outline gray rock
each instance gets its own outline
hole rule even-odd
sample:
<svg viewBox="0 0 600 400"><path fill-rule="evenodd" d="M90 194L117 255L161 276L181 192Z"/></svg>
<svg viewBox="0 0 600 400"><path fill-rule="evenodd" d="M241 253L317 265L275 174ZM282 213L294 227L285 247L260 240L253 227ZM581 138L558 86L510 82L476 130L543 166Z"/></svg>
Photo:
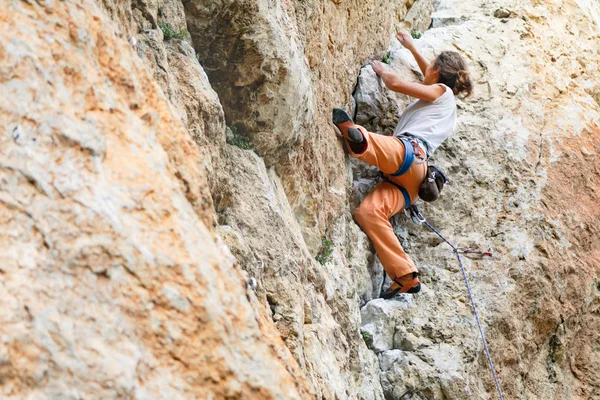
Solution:
<svg viewBox="0 0 600 400"><path fill-rule="evenodd" d="M383 267L377 256L375 255L371 264L371 268L370 272L372 287L372 294L373 298L379 298L381 294L384 282L387 276Z"/></svg>
<svg viewBox="0 0 600 400"><path fill-rule="evenodd" d="M418 336L408 331L406 327L402 326L397 326L395 332L393 341L394 343L393 347L400 350L407 351L415 351L422 348L430 346L434 343L427 338L422 336Z"/></svg>
<svg viewBox="0 0 600 400"><path fill-rule="evenodd" d="M381 371L381 381L384 393L387 399L400 400L405 396L415 394L422 396L428 399L445 399L444 394L438 381L436 381L436 373L434 368L421 360L418 356L410 352L404 352L400 350L392 350L383 352L379 355Z"/></svg>
<svg viewBox="0 0 600 400"><path fill-rule="evenodd" d="M406 24L409 31L423 33L431 26L431 17L434 7L434 0L420 0L412 2L414 3L412 5L402 24Z"/></svg>
<svg viewBox="0 0 600 400"><path fill-rule="evenodd" d="M382 372L381 379L384 392L387 398L398 400L404 399L408 395L415 395L419 398L434 399L459 399L472 397L463 378L464 370L457 369L462 365L461 360L452 353L452 348L446 349L442 347L436 347L415 353L398 350L392 350L379 353L380 365Z"/></svg>
<svg viewBox="0 0 600 400"><path fill-rule="evenodd" d="M358 80L357 88L354 95L357 106L355 118L356 122L372 132L391 134L396 123L398 119L398 105L395 100L396 96L385 90L381 80L372 69L370 65L362 68Z"/></svg>
<svg viewBox="0 0 600 400"><path fill-rule="evenodd" d="M395 319L396 311L398 306L393 302L382 299L376 299L366 304L361 310L361 317L362 321L361 328L361 332L363 332L363 336L369 338L369 346L375 353L392 349L393 345L395 326Z"/></svg>
<svg viewBox="0 0 600 400"><path fill-rule="evenodd" d="M497 18L507 18L511 16L511 11L505 8L498 8L494 13L494 17Z"/></svg>
<svg viewBox="0 0 600 400"><path fill-rule="evenodd" d="M227 112L229 124L235 125L238 131L250 137L255 150L265 158L267 165L272 165L277 158L288 153L296 142L304 139L307 132L305 128L314 118L314 98L308 66L304 51L304 46L293 18L294 8L284 3L277 4L275 12L264 2L238 2L226 5L217 0L200 2L185 2L185 13L194 44L205 69Z"/></svg>

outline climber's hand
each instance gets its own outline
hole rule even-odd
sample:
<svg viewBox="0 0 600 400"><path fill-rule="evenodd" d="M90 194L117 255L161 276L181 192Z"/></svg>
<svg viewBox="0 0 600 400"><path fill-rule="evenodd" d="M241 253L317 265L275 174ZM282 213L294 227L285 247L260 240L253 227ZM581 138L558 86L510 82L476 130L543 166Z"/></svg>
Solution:
<svg viewBox="0 0 600 400"><path fill-rule="evenodd" d="M414 49L414 42L412 37L411 34L406 31L401 31L397 32L396 37L399 41L401 45L409 50L410 50Z"/></svg>
<svg viewBox="0 0 600 400"><path fill-rule="evenodd" d="M370 64L375 73L379 76L381 76L384 71L385 71L386 67L383 63L379 61L374 60L370 62Z"/></svg>

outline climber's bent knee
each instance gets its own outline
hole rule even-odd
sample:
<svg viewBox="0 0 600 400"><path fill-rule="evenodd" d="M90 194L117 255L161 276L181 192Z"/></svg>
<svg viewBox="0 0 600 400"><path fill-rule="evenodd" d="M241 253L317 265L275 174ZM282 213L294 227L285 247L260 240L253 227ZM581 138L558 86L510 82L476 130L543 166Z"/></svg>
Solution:
<svg viewBox="0 0 600 400"><path fill-rule="evenodd" d="M355 219L362 228L364 229L375 224L378 219L377 213L371 204L363 203L355 210L354 215Z"/></svg>

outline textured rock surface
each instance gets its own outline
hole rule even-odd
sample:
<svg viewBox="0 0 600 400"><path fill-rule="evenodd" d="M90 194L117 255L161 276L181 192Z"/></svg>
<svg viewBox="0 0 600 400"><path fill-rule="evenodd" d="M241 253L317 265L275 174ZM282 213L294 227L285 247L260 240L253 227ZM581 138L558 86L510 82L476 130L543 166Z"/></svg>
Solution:
<svg viewBox="0 0 600 400"><path fill-rule="evenodd" d="M176 113L196 142L201 155L201 161L211 183L214 172L213 162L219 153L218 148L225 144L225 122L223 110L219 99L198 61L194 50L189 41L178 38L167 38L160 27L167 27L189 39L183 5L181 1L125 2L114 2L110 0L103 0L101 4L108 14L116 23L115 29L127 39L150 70L155 80L164 92Z"/></svg>
<svg viewBox="0 0 600 400"><path fill-rule="evenodd" d="M466 264L507 398L588 399L598 397L598 265L599 111L599 6L594 0L521 2L504 0L382 2L373 0L245 1L97 1L112 23L91 2L11 1L2 6L0 38L0 117L5 131L0 154L2 221L0 279L0 293L7 304L0 313L0 391L2 397L207 398L443 399L494 398L494 389L456 262L442 241L399 216L394 219L396 233L425 276L423 294L389 301L375 300L384 284L382 268L350 214L373 184L378 172L347 159L329 119L331 106L356 106L357 119L375 132L390 133L408 98L385 91L365 62L389 51L392 65L406 79L419 80L416 65L392 37L394 26L425 33L418 44L429 57L444 49L458 49L468 57L477 85L474 98L460 103L457 134L439 149L435 159L452 177L440 201L424 209L427 218L459 245L494 249L495 258ZM226 124L249 136L255 152L226 144ZM324 237L332 241L332 260L322 265L314 260ZM247 277L256 283L256 291L246 289ZM238 261L234 266L221 239ZM180 38L165 36L165 25Z"/></svg>
<svg viewBox="0 0 600 400"><path fill-rule="evenodd" d="M273 167L266 167L263 161L251 152L238 150L222 143L222 119L210 88L190 91L189 82L205 82L203 72L195 72L200 64L193 58L186 41L165 38L157 26L167 24L177 31L186 30L180 2L116 5L105 0L104 7L127 34L136 38L136 47L202 150L217 214L216 228L235 255L242 268L258 281L257 293L266 313L271 315L288 347L307 374L317 397L382 398L376 357L369 353L359 333L360 307L374 295L370 284L368 241L352 221L344 196L349 182L344 170L344 156L334 135L323 136L312 115L327 101L327 109L349 95L338 96L338 82L321 88L336 94L315 102L312 100L323 78L306 68L307 60L316 57L294 50L310 42L305 24L318 22L312 20L317 2L295 10L290 5L278 4L276 9L267 9L266 3L241 2L225 6L219 3L188 2L185 9L191 39L189 40L199 52L199 59L211 77L211 84L220 92L230 126L243 135L250 133L252 147L266 158L267 166L276 162L277 173ZM380 19L383 23L379 30L387 30L387 35L370 33L356 50L362 54L340 55L351 59L342 73L348 83L343 89L348 93L359 67L357 61L373 51L372 44L382 45L392 32L393 18L379 19L386 5L371 3L356 4L357 16L340 13L337 5L328 13L316 19L327 18L332 24L337 15L345 18L339 21L350 26L358 25L362 17L377 12L369 17L374 22ZM334 260L324 267L313 260L323 235L334 242ZM338 63L332 48L322 54L321 42L317 43L323 71L329 73L326 63ZM328 124L329 111L318 112L322 125ZM406 14L408 5L397 4L398 18ZM299 11L305 22L287 18ZM190 121L196 116L197 125L205 128L195 131ZM306 102L306 105L289 107L291 99L294 103ZM325 174L332 185L322 187ZM422 21L418 15L412 17L413 24ZM315 148L322 146L336 151Z"/></svg>
<svg viewBox="0 0 600 400"><path fill-rule="evenodd" d="M46 2L42 5L13 1L1 5L0 54L0 118L2 125L0 160L0 207L1 231L0 291L3 301L0 316L0 398L25 398L306 398L309 391L300 371L270 322L261 314L254 294L243 289L244 274L221 249L203 222L211 222L212 204L200 201L210 197L197 148L136 54L111 28L108 20L94 3Z"/></svg>
<svg viewBox="0 0 600 400"><path fill-rule="evenodd" d="M284 181L258 157L250 152L237 150L225 144L225 127L222 108L186 35L187 23L192 27L196 12L184 13L183 3L178 1L118 2L104 0L99 4L115 23L110 23L94 10L95 29L104 29L119 46L113 53L136 51L169 102L169 124L178 125L180 120L196 143L197 147L163 127L164 117L151 111L156 107L146 92L129 91L122 95L133 112L143 110L144 123L156 126L157 137L173 165L172 175L202 221L226 240L244 270L226 268L228 278L217 278L225 285L236 285L242 292L247 270L258 283L254 318L260 321L266 339L277 328L300 367L304 369L314 395L325 398L382 398L376 357L368 351L359 333L359 305L372 298L370 279L368 241L352 221L344 199L348 181L344 172L344 156L334 135L322 136L319 129L329 121L328 113L320 112L321 125L311 120L311 113L349 96L337 96L340 90L349 93L360 60L387 41L396 20L387 14L387 5L371 3L356 4L357 16L346 15L347 7L325 16L332 23L342 14L349 26L359 26L364 40L344 61L347 67L340 73L347 85L339 88L336 75L330 78L331 84L319 88L335 94L310 105L310 97L319 92L314 83L323 83L323 78L306 69L310 58L301 53L284 56L289 40L280 44L278 34L287 30L312 45L306 34L315 35L315 30L307 30L307 24L321 24L311 16L321 6L315 2L301 10L303 21L296 26L286 19L272 19L265 4L245 29L261 32L265 22L272 31L266 40L256 38L268 65L275 68L281 60L268 58L273 54L283 56L283 67L289 69L278 84L275 102L285 100L285 87L293 96L306 90L309 111L296 114L307 121L302 131L287 118L269 104L257 109L272 125L270 131L276 135L265 142L274 149ZM88 29L87 14L71 16L79 6L74 4L58 7L53 3L23 7L34 9L33 19L44 25L43 13L59 18L80 36L91 37L87 50L96 51L96 30ZM290 391L290 397L306 393L296 365L290 358L286 348L277 345L279 339L274 339L272 354L283 360L273 366L288 365L290 374L282 376L283 385L265 389L265 396ZM238 385L211 377L218 396L239 396L240 391L251 393L244 385L247 373L243 372ZM333 261L322 267L312 259L324 232L334 243ZM109 78L140 90L125 74L144 74L137 61L128 59L138 68L133 71L111 71ZM165 291L168 298L185 309L186 299L177 287ZM324 64L338 61L330 48L319 56L324 74L333 71ZM377 32L364 34L366 28L358 23L365 18L381 23ZM93 259L91 268L110 282L113 276ZM253 145L272 164L269 148L263 151L256 135ZM70 92L85 91L86 87L75 80L69 87ZM394 5L399 18L407 13L407 4ZM92 64L70 65L66 68L93 69L94 56L90 58ZM146 74L143 82L160 96ZM318 158L335 156L307 164L311 153ZM174 359L187 367L188 360L176 355ZM106 63L120 63L112 52ZM288 387L290 376L296 376L296 387ZM265 240L264 230L275 233L271 240ZM193 340L185 331L173 335ZM118 250L106 250L108 259L114 253L119 257ZM185 393L194 389L181 387L174 392ZM280 5L285 15L296 11ZM324 175L336 183L323 185ZM321 152L320 145L339 151ZM132 261L143 275L145 266ZM128 388L117 388L116 394L127 393ZM26 34L34 37L42 34L32 30ZM302 143L293 143L309 131ZM184 215L183 220L193 224L193 218ZM291 157L300 157L300 162L288 162ZM257 350L258 358L270 351ZM216 329L230 329L215 322ZM235 179L246 173L247 181ZM225 321L231 314L219 313ZM121 130L126 124L114 122ZM263 382L254 382L258 391ZM311 179L298 179L308 173ZM324 49L316 42L318 53ZM80 251L87 257L90 249ZM82 2L82 9L91 5ZM111 248L111 241L102 248ZM268 356L260 362L270 362Z"/></svg>
<svg viewBox="0 0 600 400"><path fill-rule="evenodd" d="M363 254L368 251L364 237L358 235L358 229L346 214L334 226L333 240L336 246L343 246L349 238L361 238L357 247L345 254L337 249L333 252L335 261L321 267L310 254L291 211L280 181L273 168L266 168L261 158L251 151L228 146L223 149L216 179L218 184L214 191L215 204L219 217L219 231L244 269L258 281L258 297L271 315L285 342L309 378L318 397L329 398L359 397L366 398L366 394L357 394L358 389L377 395L377 386L365 380L374 379L377 385L376 374L369 376L368 371L377 371L377 366L358 333L359 311L359 297L370 297L370 285L356 285L357 279L368 282L369 276Z"/></svg>
<svg viewBox="0 0 600 400"><path fill-rule="evenodd" d="M382 56L396 27L401 25L410 10L420 8L426 9L431 0L388 2L370 0L334 1L312 0L304 2L262 1L226 1L186 2L186 16L194 45L211 81L224 106L227 123L250 136L253 146L269 166L275 166L308 247L314 256L318 250L322 236L333 221L346 209L344 169L344 154L330 127L330 109L348 102L360 67L371 56ZM425 11L412 15L410 24L425 25L429 15Z"/></svg>

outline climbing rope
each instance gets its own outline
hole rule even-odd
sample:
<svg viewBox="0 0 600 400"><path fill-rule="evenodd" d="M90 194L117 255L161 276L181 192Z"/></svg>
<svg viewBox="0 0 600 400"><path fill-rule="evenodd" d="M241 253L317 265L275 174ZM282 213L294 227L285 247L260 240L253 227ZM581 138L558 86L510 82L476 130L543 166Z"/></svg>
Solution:
<svg viewBox="0 0 600 400"><path fill-rule="evenodd" d="M488 347L475 303L472 294L466 272L462 262L462 259L460 255L461 252L473 253L491 256L491 252L480 252L467 249L465 250L457 248L444 237L441 233L428 223L425 219L419 212L417 208L413 205L408 210L409 216L413 222L419 225L423 224L427 226L431 231L435 233L452 248L457 257L463 276L479 330L489 364L494 380L500 399L504 400L499 382L495 370L494 366Z"/></svg>

